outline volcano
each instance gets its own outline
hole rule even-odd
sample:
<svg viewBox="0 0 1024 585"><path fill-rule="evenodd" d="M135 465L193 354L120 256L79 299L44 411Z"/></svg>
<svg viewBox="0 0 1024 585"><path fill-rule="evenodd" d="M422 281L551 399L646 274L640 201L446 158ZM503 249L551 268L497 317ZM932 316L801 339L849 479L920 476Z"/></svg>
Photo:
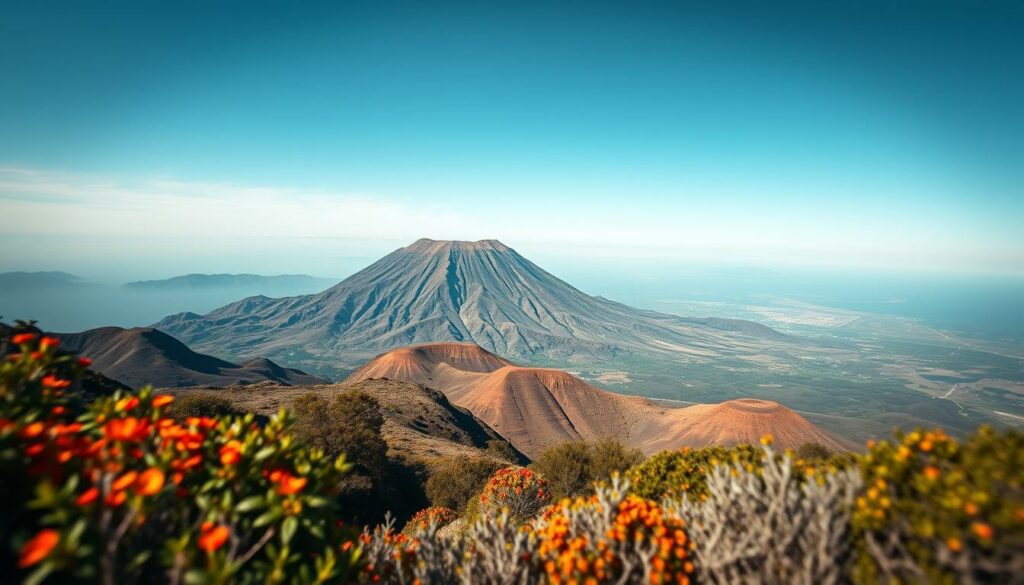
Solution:
<svg viewBox="0 0 1024 585"><path fill-rule="evenodd" d="M770 433L782 447L796 448L806 443L818 443L836 451L848 449L850 445L822 431L797 413L775 402L745 398L714 404L698 404L681 408L667 408L641 397L620 395L597 388L566 372L555 369L517 366L472 344L444 343L400 348L378 356L351 374L345 384L357 384L381 378L427 386L444 392L453 403L470 411L528 456L535 457L546 447L568 440L615 438L648 454L684 446L731 445L753 442Z"/></svg>
<svg viewBox="0 0 1024 585"><path fill-rule="evenodd" d="M691 319L637 309L600 297L590 296L552 275L497 240L467 241L440 241L421 239L388 255L322 293L286 298L250 297L203 315L184 313L170 316L153 325L197 349L233 360L263 356L326 376L342 376L382 351L406 345L431 342L471 342L504 357L527 360L540 356L550 359L615 357L625 354L655 354L672 359L698 360L711 358L726 347L785 338L782 334L754 322L724 319Z"/></svg>

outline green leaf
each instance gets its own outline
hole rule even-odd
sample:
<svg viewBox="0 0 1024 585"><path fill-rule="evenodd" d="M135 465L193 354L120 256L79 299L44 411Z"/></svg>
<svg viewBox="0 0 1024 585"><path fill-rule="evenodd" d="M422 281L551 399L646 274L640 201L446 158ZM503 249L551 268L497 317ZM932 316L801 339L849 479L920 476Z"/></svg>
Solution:
<svg viewBox="0 0 1024 585"><path fill-rule="evenodd" d="M207 575L202 571L194 569L185 573L184 580L187 585L205 585L209 581Z"/></svg>
<svg viewBox="0 0 1024 585"><path fill-rule="evenodd" d="M257 518L253 523L253 527L261 527L269 524L275 520L276 518L280 516L280 510L270 510Z"/></svg>
<svg viewBox="0 0 1024 585"><path fill-rule="evenodd" d="M245 499L238 503L235 509L239 513L246 513L261 507L265 504L265 499L261 496L252 496Z"/></svg>
<svg viewBox="0 0 1024 585"><path fill-rule="evenodd" d="M298 520L293 516L289 516L284 521L282 525L281 538L283 544L287 545L293 537L298 527Z"/></svg>
<svg viewBox="0 0 1024 585"><path fill-rule="evenodd" d="M261 461L271 456L275 452L276 448L275 446L267 446L257 452L254 456L254 461Z"/></svg>

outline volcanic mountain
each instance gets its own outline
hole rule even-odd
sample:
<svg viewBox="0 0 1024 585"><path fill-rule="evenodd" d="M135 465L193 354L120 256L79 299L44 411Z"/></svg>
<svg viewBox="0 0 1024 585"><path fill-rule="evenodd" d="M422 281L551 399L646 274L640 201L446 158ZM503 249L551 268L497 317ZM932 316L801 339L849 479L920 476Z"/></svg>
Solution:
<svg viewBox="0 0 1024 585"><path fill-rule="evenodd" d="M557 359L607 357L633 353L652 354L683 361L709 359L724 348L763 347L766 340L786 339L770 328L752 322L723 319L690 319L637 309L583 292L553 276L499 241L438 241L423 239L392 253L320 294L276 299L260 296L247 298L201 316L190 312L169 316L154 325L198 349L233 359L264 355L326 375L344 374L383 350L418 343L446 341L471 342L503 356L522 359L540 356Z"/></svg>
<svg viewBox="0 0 1024 585"><path fill-rule="evenodd" d="M733 400L717 404L702 404L681 408L665 408L643 398L626 396L603 391L561 370L517 366L473 344L442 343L401 348L380 355L353 373L345 383L350 384L381 378L404 381L440 389L457 405L465 408L484 421L524 453L534 457L545 447L565 440L615 437L648 453L683 446L727 445L755 441L766 434L772 434L781 446L794 448L809 442L820 443L831 449L842 450L848 447L819 429L795 412L774 402L750 399Z"/></svg>
<svg viewBox="0 0 1024 585"><path fill-rule="evenodd" d="M295 369L285 368L265 358L254 358L241 364L232 363L195 352L173 337L153 328L133 328L105 327L77 333L55 334L61 339L62 348L92 359L91 369L131 387L138 388L148 383L160 388L203 385L224 386L238 384L249 384L269 381L287 385L324 383L324 380Z"/></svg>

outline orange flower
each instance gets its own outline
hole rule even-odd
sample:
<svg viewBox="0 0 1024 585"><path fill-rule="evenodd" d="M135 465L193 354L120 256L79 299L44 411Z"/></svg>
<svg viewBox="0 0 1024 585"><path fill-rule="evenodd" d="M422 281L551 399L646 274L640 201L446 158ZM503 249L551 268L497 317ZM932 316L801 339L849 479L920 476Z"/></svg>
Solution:
<svg viewBox="0 0 1024 585"><path fill-rule="evenodd" d="M293 495L298 493L307 485L307 478L293 476L288 473L283 473L278 481L279 485L276 491L282 495Z"/></svg>
<svg viewBox="0 0 1024 585"><path fill-rule="evenodd" d="M760 439L760 443L765 446L768 446L774 443L774 437L770 433L765 435Z"/></svg>
<svg viewBox="0 0 1024 585"><path fill-rule="evenodd" d="M37 534L23 545L20 551L18 567L25 568L36 564L45 559L57 544L60 539L59 533L55 530L51 529L44 529Z"/></svg>
<svg viewBox="0 0 1024 585"><path fill-rule="evenodd" d="M220 460L222 464L228 466L237 464L240 460L240 455L241 443L235 439L222 446L219 452L220 456Z"/></svg>
<svg viewBox="0 0 1024 585"><path fill-rule="evenodd" d="M201 527L201 533L198 539L198 546L209 554L221 548L227 540L230 534L229 530L224 525L214 525L210 522L206 522Z"/></svg>
<svg viewBox="0 0 1024 585"><path fill-rule="evenodd" d="M53 337L47 336L43 336L40 341L39 348L40 351L47 351L48 349L55 348L59 347L60 343L59 339Z"/></svg>
<svg viewBox="0 0 1024 585"><path fill-rule="evenodd" d="M30 342L36 338L36 333L19 333L21 334L16 334L11 338L14 345L20 345L25 344Z"/></svg>
<svg viewBox="0 0 1024 585"><path fill-rule="evenodd" d="M41 382L44 387L54 389L58 389L67 388L71 383L70 381L59 378L53 374L49 374L42 378Z"/></svg>
<svg viewBox="0 0 1024 585"><path fill-rule="evenodd" d="M107 422L104 428L104 432L106 437L114 440L129 441L141 439L149 431L145 422L133 417L127 417L122 419L113 419Z"/></svg>
<svg viewBox="0 0 1024 585"><path fill-rule="evenodd" d="M34 438L42 434L45 429L45 425L41 422L34 422L22 428L19 435L23 438L29 439Z"/></svg>
<svg viewBox="0 0 1024 585"><path fill-rule="evenodd" d="M158 493L162 488L165 482L165 475L162 470L154 467L146 470L139 475L134 488L137 493L144 496L149 496Z"/></svg>
<svg viewBox="0 0 1024 585"><path fill-rule="evenodd" d="M97 487L92 487L81 494L76 500L76 504L80 506L84 506L92 503L97 500L99 495L99 491Z"/></svg>
<svg viewBox="0 0 1024 585"><path fill-rule="evenodd" d="M933 481L937 479L940 475L940 470L933 466L927 466L924 470L924 474L928 479Z"/></svg>
<svg viewBox="0 0 1024 585"><path fill-rule="evenodd" d="M950 550L954 552L958 552L962 550L962 544L960 540L955 538L951 538L947 540L947 546Z"/></svg>
<svg viewBox="0 0 1024 585"><path fill-rule="evenodd" d="M113 491L123 491L136 482L138 477L138 473L134 471L128 471L113 482L112 487Z"/></svg>
<svg viewBox="0 0 1024 585"><path fill-rule="evenodd" d="M987 541L993 537L993 530L991 526L982 522L974 522L971 526L972 531L980 538Z"/></svg>
<svg viewBox="0 0 1024 585"><path fill-rule="evenodd" d="M158 408L166 406L170 404L175 400L174 396L165 394L156 396L152 400L152 406Z"/></svg>

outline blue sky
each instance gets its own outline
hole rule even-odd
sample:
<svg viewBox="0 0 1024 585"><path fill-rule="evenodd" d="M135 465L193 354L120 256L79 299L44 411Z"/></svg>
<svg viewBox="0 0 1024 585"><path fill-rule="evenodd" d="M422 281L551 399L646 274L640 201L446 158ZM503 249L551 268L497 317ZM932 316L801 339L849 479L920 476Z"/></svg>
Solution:
<svg viewBox="0 0 1024 585"><path fill-rule="evenodd" d="M1024 19L1016 3L970 2L444 3L402 2L326 3L134 2L25 3L4 7L0 27L0 216L0 269L68 269L67 263L100 272L113 259L125 270L307 272L335 275L332 265L349 256L370 257L422 236L460 239L497 238L537 256L607 257L1024 273L1024 74Z"/></svg>

